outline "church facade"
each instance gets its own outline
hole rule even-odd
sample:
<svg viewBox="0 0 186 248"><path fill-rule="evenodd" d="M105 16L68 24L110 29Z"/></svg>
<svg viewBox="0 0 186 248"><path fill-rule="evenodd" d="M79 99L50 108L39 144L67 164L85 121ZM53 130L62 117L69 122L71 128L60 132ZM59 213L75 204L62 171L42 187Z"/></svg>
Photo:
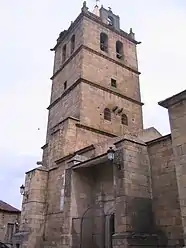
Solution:
<svg viewBox="0 0 186 248"><path fill-rule="evenodd" d="M183 247L185 243L186 221L186 128L186 90L159 103L163 107L168 108L171 130L171 134L163 136L154 128L143 129L142 105L140 92L138 64L136 46L141 43L137 41L131 28L128 34L120 29L120 18L109 9L95 7L92 14L84 2L81 12L68 29L61 32L55 46L52 50L55 54L50 104L48 108L49 113L46 139L46 143L43 147L43 157L40 166L26 173L22 207L20 230L14 237L14 247L31 248L70 248L79 248L96 247L100 248L139 247Z"/></svg>

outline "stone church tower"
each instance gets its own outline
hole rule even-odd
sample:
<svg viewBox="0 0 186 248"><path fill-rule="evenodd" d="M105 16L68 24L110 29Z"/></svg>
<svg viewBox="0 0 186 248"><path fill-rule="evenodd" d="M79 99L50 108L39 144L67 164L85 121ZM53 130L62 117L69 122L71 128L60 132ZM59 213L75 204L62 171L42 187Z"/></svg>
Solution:
<svg viewBox="0 0 186 248"><path fill-rule="evenodd" d="M135 41L132 31L128 34L120 30L120 19L111 10L107 10L102 7L98 12L100 16L88 12L88 9L84 3L82 12L78 17L71 25L68 30L63 31L58 38L56 46L51 50L55 52L54 67L54 73L52 77L52 90L50 104L48 108L49 112L46 145L43 147L44 151L44 156L43 161L44 165L50 168L55 166L55 160L74 152L91 144L107 140L110 137L122 136L124 134L137 131L143 129L142 118L142 105L140 96L139 77L136 46L139 43Z"/></svg>
<svg viewBox="0 0 186 248"><path fill-rule="evenodd" d="M183 234L183 228L177 183L172 145L171 135L162 137L154 128L143 130L142 105L140 93L138 64L136 47L140 42L136 41L132 29L127 33L120 29L120 18L109 9L95 7L93 13L89 11L84 1L81 13L66 31L61 32L55 46L52 50L55 54L50 104L48 108L49 113L46 139L46 143L43 147L43 158L38 167L26 173L25 185L24 189L20 230L14 237L15 247L28 248L71 248L86 248L91 246L101 248L135 247L142 246L151 248L160 245L184 245ZM163 179L160 183L156 183L160 175ZM168 168L164 165L171 161ZM166 193L168 188L172 195ZM175 204L171 204L171 196ZM168 214L164 216L165 208ZM165 195L158 194L162 191Z"/></svg>

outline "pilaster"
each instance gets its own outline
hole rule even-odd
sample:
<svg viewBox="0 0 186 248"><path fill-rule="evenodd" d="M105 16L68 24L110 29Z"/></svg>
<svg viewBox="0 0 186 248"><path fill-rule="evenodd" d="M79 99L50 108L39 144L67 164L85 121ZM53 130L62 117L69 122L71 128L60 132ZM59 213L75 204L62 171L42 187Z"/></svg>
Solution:
<svg viewBox="0 0 186 248"><path fill-rule="evenodd" d="M159 102L159 105L168 109L170 124L172 140L173 151L175 159L175 164L176 174L178 189L179 198L181 213L184 236L184 241L186 246L186 90L182 92L167 99L163 101Z"/></svg>
<svg viewBox="0 0 186 248"><path fill-rule="evenodd" d="M152 205L151 194L149 165L149 161L146 144L131 137L127 137L115 144L117 149L113 164L114 168L115 186L115 214L116 218L115 223L115 233L113 236L113 247L116 248L120 247L124 248L132 246L135 247L143 246L150 247L157 247L158 237L155 233L155 227L153 221ZM121 168L119 170L117 164L120 164Z"/></svg>

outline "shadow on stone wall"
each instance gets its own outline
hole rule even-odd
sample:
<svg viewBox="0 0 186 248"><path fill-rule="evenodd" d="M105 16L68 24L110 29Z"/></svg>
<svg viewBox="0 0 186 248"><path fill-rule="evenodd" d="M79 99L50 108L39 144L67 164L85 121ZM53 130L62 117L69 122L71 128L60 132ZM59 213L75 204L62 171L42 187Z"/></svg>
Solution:
<svg viewBox="0 0 186 248"><path fill-rule="evenodd" d="M129 244L133 245L137 245L154 246L167 247L168 243L168 240L166 234L156 226L154 219L154 215L152 209L152 200L147 198L143 198L137 197L133 198L129 197L128 199L127 206L127 216L129 216L130 222L130 227L128 239Z"/></svg>

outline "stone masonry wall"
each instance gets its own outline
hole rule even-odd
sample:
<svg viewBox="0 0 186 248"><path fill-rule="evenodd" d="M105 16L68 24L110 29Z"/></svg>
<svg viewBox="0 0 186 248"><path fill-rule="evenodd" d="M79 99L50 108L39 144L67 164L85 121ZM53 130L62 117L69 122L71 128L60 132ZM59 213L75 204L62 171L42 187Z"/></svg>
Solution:
<svg viewBox="0 0 186 248"><path fill-rule="evenodd" d="M81 149L94 143L98 143L100 142L107 141L109 137L106 135L95 132L82 127L76 126L80 123L77 119L69 118L63 122L58 125L54 131L50 136L50 139L47 145L43 149L43 163L46 167L51 168L55 167L56 165L55 161L65 156L73 153Z"/></svg>
<svg viewBox="0 0 186 248"><path fill-rule="evenodd" d="M14 226L14 233L15 231L15 223L20 222L20 217L21 213L15 213L0 211L0 241L5 243L8 241L6 240L7 226L9 224L13 224Z"/></svg>
<svg viewBox="0 0 186 248"><path fill-rule="evenodd" d="M182 223L184 231L185 246L186 244L186 91L183 92L179 94L182 95L183 100L179 99L179 96L172 97L178 102L174 104L173 104L168 108L169 114L170 123L173 149L175 158L176 170L177 183L178 185L179 199L181 211Z"/></svg>
<svg viewBox="0 0 186 248"><path fill-rule="evenodd" d="M136 139L132 139L128 140L127 139L120 142L116 143L117 150L116 154L115 163L121 165L121 170L118 170L116 166L114 174L115 178L115 193L116 197L115 202L116 216L115 223L116 232L113 236L113 247L157 247L156 242L154 245L153 233L154 235L154 228L152 208L151 190L150 181L150 172L149 159L146 145ZM140 238L141 235L144 235L145 239Z"/></svg>
<svg viewBox="0 0 186 248"><path fill-rule="evenodd" d="M59 167L59 168L51 170L49 174L47 192L47 210L45 228L44 241L45 239L45 247L56 246L60 244L61 237L62 233L62 229L64 226L64 196L63 191L65 183L65 169L64 165L63 165Z"/></svg>
<svg viewBox="0 0 186 248"><path fill-rule="evenodd" d="M65 66L54 78L52 82L51 102L52 103L58 98L66 91L67 91L69 87L79 79L82 73L81 71L82 67L82 58L83 54L82 51L79 51ZM64 89L64 83L67 82L67 87L68 88Z"/></svg>
<svg viewBox="0 0 186 248"><path fill-rule="evenodd" d="M82 73L84 78L90 81L98 84L104 87L111 89L116 92L118 92L122 94L135 100L140 101L139 75L122 67L122 66L116 64L108 59L105 58L93 53L90 51L84 49L83 54L83 69ZM116 88L111 86L111 79L115 79L116 81L117 86Z"/></svg>
<svg viewBox="0 0 186 248"><path fill-rule="evenodd" d="M48 123L48 140L49 138L50 130L59 123L68 117L70 117L79 118L80 114L80 109L81 95L80 86L78 85L77 87L73 89L70 93L63 97L63 99L62 99L50 109Z"/></svg>
<svg viewBox="0 0 186 248"><path fill-rule="evenodd" d="M103 216L113 213L114 209L114 203L113 180L113 168L112 163L101 163L96 166L85 168L75 170L72 175L73 176L72 191L71 200L72 198L71 207L72 227L73 247L79 247L80 235L80 228L83 234L83 246L88 244L86 243L91 240L94 246L101 247L101 245L104 235L108 235L108 230L105 229L105 233L103 233L104 228L101 226L106 224L107 218ZM78 218L82 217L84 215L82 229L81 228L80 221Z"/></svg>
<svg viewBox="0 0 186 248"><path fill-rule="evenodd" d="M36 248L40 248L42 245L43 240L44 228L46 209L46 194L47 186L48 172L43 169L39 168L27 173L25 183L25 194L26 194L23 199L20 230L22 231L23 230L29 233L28 239L24 241L22 245L23 248L31 248L35 247Z"/></svg>
<svg viewBox="0 0 186 248"><path fill-rule="evenodd" d="M93 21L86 17L85 17L83 21L84 32L83 35L84 40L84 44L94 50L100 52L100 42L99 44L100 38L100 33L103 32L107 34L108 35L108 56L113 59L116 59L117 61L121 61L120 60L116 58L116 41L119 41L118 40L123 43L124 59L124 63L128 66L133 68L137 70L138 66L137 64L136 45L129 41L123 37L116 33L111 31L105 27ZM103 52L103 54L107 54L107 53Z"/></svg>
<svg viewBox="0 0 186 248"><path fill-rule="evenodd" d="M66 60L68 60L71 56L71 38L74 34L75 36L75 46L74 53L78 47L79 48L80 44L81 46L83 42L83 28L82 21L81 19L71 31L68 35L65 36L65 38L60 44L57 48L55 52L54 65L54 73L61 67L63 63L62 62L62 49L65 44L66 44L67 48L66 56Z"/></svg>
<svg viewBox="0 0 186 248"><path fill-rule="evenodd" d="M175 161L173 153L171 137L167 136L156 141L150 142L148 148L151 166L152 187L153 201L153 210L155 215L155 219L158 231L163 233L163 234L168 241L169 245L175 245L177 242L179 245L179 240L183 239L183 233L181 219L178 190L176 176L175 165Z"/></svg>
<svg viewBox="0 0 186 248"><path fill-rule="evenodd" d="M138 131L142 129L142 111L141 106L120 97L104 91L84 83L83 82L81 86L82 96L82 101L80 117L82 123L86 125L112 133L116 135L121 136L125 134L130 132L134 132ZM117 114L112 111L112 116L111 121L104 120L104 109L108 107L111 109L116 106L120 107L118 108L123 108L123 113L127 114L128 120L128 126L121 124L121 114Z"/></svg>
<svg viewBox="0 0 186 248"><path fill-rule="evenodd" d="M92 168L95 178L95 186L93 187L94 195L94 203L95 205L99 204L103 205L104 211L105 214L109 214L113 212L114 212L115 207L114 206L114 198L113 179L113 167L112 163L108 163L110 162L103 164L101 164Z"/></svg>

